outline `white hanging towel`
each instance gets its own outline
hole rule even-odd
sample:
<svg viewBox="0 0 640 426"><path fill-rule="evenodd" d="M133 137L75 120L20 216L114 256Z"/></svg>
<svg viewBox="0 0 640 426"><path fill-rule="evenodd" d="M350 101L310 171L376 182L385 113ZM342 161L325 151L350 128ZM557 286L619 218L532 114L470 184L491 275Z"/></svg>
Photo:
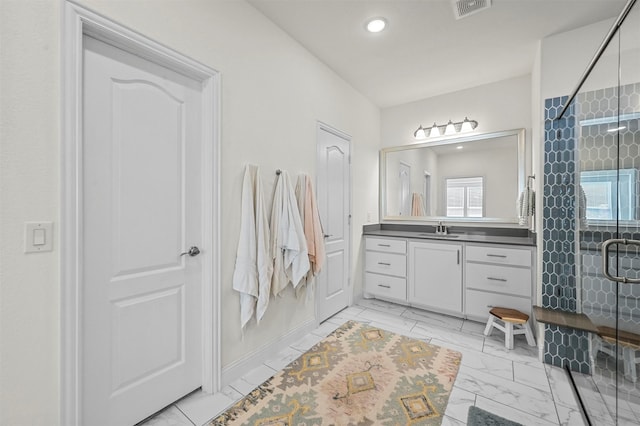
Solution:
<svg viewBox="0 0 640 426"><path fill-rule="evenodd" d="M252 174L252 169L248 164L245 169L242 187L241 221L240 234L237 250L235 268L232 281L233 285L233 289L240 293L241 328L243 329L255 313L256 304L259 293L259 289L257 269L257 247L255 213L254 200L254 190Z"/></svg>
<svg viewBox="0 0 640 426"><path fill-rule="evenodd" d="M257 323L259 324L267 309L269 302L271 290L271 282L273 271L273 262L270 250L270 232L269 225L262 186L258 167L252 166L254 170L254 199L255 213L256 235L256 261L259 287L256 314Z"/></svg>
<svg viewBox="0 0 640 426"><path fill-rule="evenodd" d="M586 215L587 207L587 201L586 194L581 184L578 184L578 207L577 209L578 213L578 217L580 229L588 229L588 223Z"/></svg>
<svg viewBox="0 0 640 426"><path fill-rule="evenodd" d="M281 221L281 229L283 232L283 243L284 265L286 269L289 280L295 289L299 285L302 279L307 273L310 267L308 256L308 251L305 237L303 224L299 212L294 190L287 172L283 171L284 197L283 207L285 220Z"/></svg>
<svg viewBox="0 0 640 426"><path fill-rule="evenodd" d="M306 175L304 174L299 175L296 183L295 194L302 223L304 224L305 214L306 185Z"/></svg>
<svg viewBox="0 0 640 426"><path fill-rule="evenodd" d="M532 219L535 213L535 192L528 184L520 195L518 201L518 210L519 224L525 226L529 225L530 218Z"/></svg>
<svg viewBox="0 0 640 426"><path fill-rule="evenodd" d="M271 247L274 263L272 282L272 291L274 295L279 295L286 287L290 281L295 289L309 269L308 253L303 229L294 192L287 171L282 171L279 176L276 185L272 210L271 225Z"/></svg>
<svg viewBox="0 0 640 426"><path fill-rule="evenodd" d="M270 223L271 234L270 235L270 251L272 258L273 270L271 288L273 295L276 296L285 289L288 282L285 271L280 239L280 229L282 220L283 208L283 180L280 173L276 178L274 197L272 203L272 209Z"/></svg>

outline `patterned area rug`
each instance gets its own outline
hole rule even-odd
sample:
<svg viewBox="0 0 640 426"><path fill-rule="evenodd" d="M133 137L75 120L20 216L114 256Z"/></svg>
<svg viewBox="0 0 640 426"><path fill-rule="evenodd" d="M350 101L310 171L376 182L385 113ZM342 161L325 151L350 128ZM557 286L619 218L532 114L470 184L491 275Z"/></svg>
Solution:
<svg viewBox="0 0 640 426"><path fill-rule="evenodd" d="M210 423L211 426L234 425L307 425L440 425L461 361L461 353L353 321L349 321L275 375Z"/></svg>

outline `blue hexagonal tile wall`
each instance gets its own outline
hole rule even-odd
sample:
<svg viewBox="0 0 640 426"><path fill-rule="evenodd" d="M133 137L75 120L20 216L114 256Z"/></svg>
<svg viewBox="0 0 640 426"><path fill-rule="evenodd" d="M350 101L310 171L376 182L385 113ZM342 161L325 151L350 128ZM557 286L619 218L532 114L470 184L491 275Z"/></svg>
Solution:
<svg viewBox="0 0 640 426"><path fill-rule="evenodd" d="M543 281L542 306L575 313L577 307L575 250L576 209L575 202L576 187L575 176L575 108L573 104L562 119L556 119L568 97L559 97L545 100L545 124L543 202ZM590 368L588 352L589 348L588 334L581 331L545 324L545 333L544 362L561 367L568 364L572 370L588 373Z"/></svg>

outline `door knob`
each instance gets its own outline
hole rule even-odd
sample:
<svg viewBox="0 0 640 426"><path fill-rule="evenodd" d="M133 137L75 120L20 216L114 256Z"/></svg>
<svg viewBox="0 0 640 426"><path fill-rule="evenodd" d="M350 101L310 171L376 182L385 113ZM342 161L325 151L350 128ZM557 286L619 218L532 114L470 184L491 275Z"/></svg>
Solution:
<svg viewBox="0 0 640 426"><path fill-rule="evenodd" d="M180 256L188 255L192 257L196 256L201 253L200 252L199 248L197 246L194 246L190 247L189 251L181 253Z"/></svg>
<svg viewBox="0 0 640 426"><path fill-rule="evenodd" d="M328 238L334 235L330 234L324 234L324 238Z"/></svg>

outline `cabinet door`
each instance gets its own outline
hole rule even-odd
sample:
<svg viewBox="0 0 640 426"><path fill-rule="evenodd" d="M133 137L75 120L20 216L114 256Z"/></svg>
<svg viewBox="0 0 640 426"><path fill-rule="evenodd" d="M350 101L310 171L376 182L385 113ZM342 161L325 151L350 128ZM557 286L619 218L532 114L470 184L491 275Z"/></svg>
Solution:
<svg viewBox="0 0 640 426"><path fill-rule="evenodd" d="M409 294L408 303L434 308L439 311L446 311L458 313L462 313L462 246L458 244L409 242L409 275L408 280Z"/></svg>

